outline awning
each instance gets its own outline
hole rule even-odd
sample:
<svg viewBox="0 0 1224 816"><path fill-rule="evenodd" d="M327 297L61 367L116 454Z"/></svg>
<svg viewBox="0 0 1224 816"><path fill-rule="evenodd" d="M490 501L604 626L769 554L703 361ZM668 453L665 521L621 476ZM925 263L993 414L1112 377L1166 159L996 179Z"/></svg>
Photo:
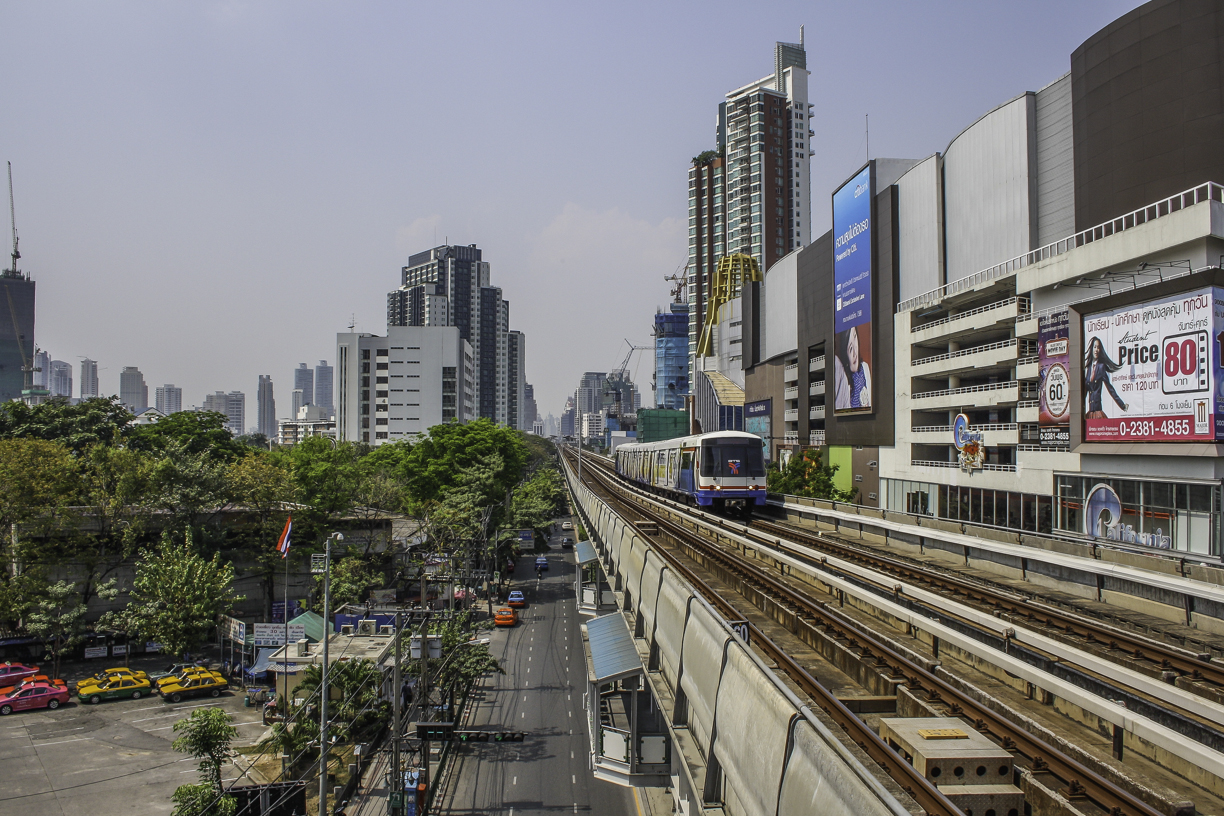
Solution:
<svg viewBox="0 0 1224 816"><path fill-rule="evenodd" d="M300 664L291 662L287 664L280 662L269 662L266 670L279 674L296 674L310 664Z"/></svg>
<svg viewBox="0 0 1224 816"><path fill-rule="evenodd" d="M261 648L258 653L256 660L253 666L247 669L247 673L253 675L261 674L269 670L270 661L271 655L280 650L278 648Z"/></svg>
<svg viewBox="0 0 1224 816"><path fill-rule="evenodd" d="M590 653L587 657L589 679L596 683L604 683L643 673L644 669L624 617L619 613L594 618L584 624Z"/></svg>
<svg viewBox="0 0 1224 816"><path fill-rule="evenodd" d="M576 555L578 564L583 564L598 560L598 555L589 540L583 540L576 543Z"/></svg>

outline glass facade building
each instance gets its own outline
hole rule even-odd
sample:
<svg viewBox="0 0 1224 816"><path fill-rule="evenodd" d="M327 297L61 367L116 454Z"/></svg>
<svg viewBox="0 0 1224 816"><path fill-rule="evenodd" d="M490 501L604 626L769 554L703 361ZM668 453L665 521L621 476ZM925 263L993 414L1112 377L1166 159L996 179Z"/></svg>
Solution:
<svg viewBox="0 0 1224 816"><path fill-rule="evenodd" d="M655 363L654 386L656 407L675 410L684 410L686 397L690 394L688 361L689 347L689 308L687 304L672 303L668 312L660 312L655 315Z"/></svg>

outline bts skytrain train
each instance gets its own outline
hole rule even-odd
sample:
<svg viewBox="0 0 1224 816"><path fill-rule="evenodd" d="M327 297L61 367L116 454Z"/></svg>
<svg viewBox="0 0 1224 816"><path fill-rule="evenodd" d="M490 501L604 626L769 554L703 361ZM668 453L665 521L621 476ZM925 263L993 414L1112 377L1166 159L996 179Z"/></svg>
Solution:
<svg viewBox="0 0 1224 816"><path fill-rule="evenodd" d="M616 472L624 478L704 507L720 510L732 508L748 509L753 506L763 506L766 501L766 473L760 437L746 432L724 431L651 443L622 445L615 450Z"/></svg>

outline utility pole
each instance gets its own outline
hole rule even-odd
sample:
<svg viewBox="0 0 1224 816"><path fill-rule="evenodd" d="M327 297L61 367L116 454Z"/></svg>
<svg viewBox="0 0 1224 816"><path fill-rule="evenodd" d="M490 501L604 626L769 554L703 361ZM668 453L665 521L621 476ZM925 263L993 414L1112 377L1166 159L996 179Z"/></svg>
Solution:
<svg viewBox="0 0 1224 816"><path fill-rule="evenodd" d="M426 612L420 629L421 659L420 688L418 695L418 707L425 722L432 722L432 711L429 702L429 677L428 662L430 649L428 632L430 615ZM430 741L426 737L422 742L422 766L420 775L418 779L418 790L424 790L426 798L429 794L430 776ZM426 803L422 802L420 812L424 816Z"/></svg>
<svg viewBox="0 0 1224 816"><path fill-rule="evenodd" d="M344 537L339 533L333 533L326 542L325 559L323 617L325 626L323 636L320 712L321 716L320 737L320 763L319 816L324 816L328 813L327 801L328 700L330 695L329 680L328 649L331 631L330 616L330 565L332 540L343 541ZM286 617L288 611L286 598Z"/></svg>
<svg viewBox="0 0 1224 816"><path fill-rule="evenodd" d="M393 720L394 724L393 737L393 762L392 766L395 789L400 795L394 799L402 802L403 790L403 781L401 765L401 748L400 743L402 732L402 707L401 644L400 611L397 607L394 632L395 641L393 679ZM396 808L393 812L397 814L402 812L402 808Z"/></svg>

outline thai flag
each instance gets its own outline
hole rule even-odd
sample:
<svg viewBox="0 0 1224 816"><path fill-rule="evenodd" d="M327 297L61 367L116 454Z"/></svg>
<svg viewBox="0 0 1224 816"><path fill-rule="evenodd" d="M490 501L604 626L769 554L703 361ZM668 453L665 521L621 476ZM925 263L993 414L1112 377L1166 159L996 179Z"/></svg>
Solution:
<svg viewBox="0 0 1224 816"><path fill-rule="evenodd" d="M278 540L277 549L282 554L282 558L286 558L290 545L290 540L292 524L291 515L287 520L286 524Z"/></svg>

